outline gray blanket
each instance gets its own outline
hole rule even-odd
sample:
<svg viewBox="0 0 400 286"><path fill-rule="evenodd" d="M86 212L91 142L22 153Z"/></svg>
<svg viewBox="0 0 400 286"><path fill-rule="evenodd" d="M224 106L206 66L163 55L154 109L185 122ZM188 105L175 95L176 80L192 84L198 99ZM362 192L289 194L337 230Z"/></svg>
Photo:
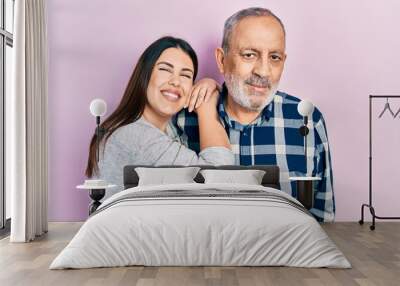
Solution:
<svg viewBox="0 0 400 286"><path fill-rule="evenodd" d="M121 196L115 200L106 202L97 210L90 215L93 216L119 203L129 201L134 201L158 199L167 199L182 200L194 198L199 199L203 198L208 199L212 198L219 199L217 198L244 199L254 199L259 200L272 201L277 203L289 205L308 215L312 216L306 208L299 202L277 194L268 191L252 190L247 189L230 191L223 191L210 188L209 189L197 190L178 190L149 191L131 192Z"/></svg>

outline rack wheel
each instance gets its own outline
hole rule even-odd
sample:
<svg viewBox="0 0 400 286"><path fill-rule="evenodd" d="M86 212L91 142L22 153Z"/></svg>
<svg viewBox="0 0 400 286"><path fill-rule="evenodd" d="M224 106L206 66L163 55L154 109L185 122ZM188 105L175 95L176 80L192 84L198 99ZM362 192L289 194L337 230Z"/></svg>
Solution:
<svg viewBox="0 0 400 286"><path fill-rule="evenodd" d="M360 220L357 222L361 225L363 225L364 224L363 220Z"/></svg>
<svg viewBox="0 0 400 286"><path fill-rule="evenodd" d="M370 228L370 230L375 230L375 226L373 225L371 225Z"/></svg>

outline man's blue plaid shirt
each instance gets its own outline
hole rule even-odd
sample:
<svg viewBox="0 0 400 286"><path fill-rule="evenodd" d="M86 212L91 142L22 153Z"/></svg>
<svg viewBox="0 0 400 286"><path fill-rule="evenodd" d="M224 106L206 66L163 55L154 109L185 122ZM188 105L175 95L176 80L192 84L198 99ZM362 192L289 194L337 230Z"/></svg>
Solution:
<svg viewBox="0 0 400 286"><path fill-rule="evenodd" d="M314 205L310 211L318 221L328 222L334 220L335 207L333 191L333 182L330 151L325 123L321 113L316 107L307 125L310 131L307 137L307 171L304 156L304 138L299 134L299 129L303 124L303 119L297 110L299 99L282 92L277 92L272 102L266 106L254 123L247 125L243 125L236 121L230 119L224 108L224 100L227 95L227 90L225 84L220 95L218 106L219 115L228 135L237 165L278 165L280 169L280 184L281 190L295 197L296 193L295 182L288 179L293 176L317 176L323 179L315 182ZM172 122L175 126L182 142L194 151L199 152L199 137L197 116L194 112L190 113L185 108L173 118Z"/></svg>

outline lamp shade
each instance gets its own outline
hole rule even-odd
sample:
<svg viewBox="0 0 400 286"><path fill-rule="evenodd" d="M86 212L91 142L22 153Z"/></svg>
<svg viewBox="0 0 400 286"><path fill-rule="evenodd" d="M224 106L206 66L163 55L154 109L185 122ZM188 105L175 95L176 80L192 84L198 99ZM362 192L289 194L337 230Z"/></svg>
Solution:
<svg viewBox="0 0 400 286"><path fill-rule="evenodd" d="M298 105L297 109L298 109L299 114L303 116L303 117L308 116L309 116L313 113L314 109L314 106L310 101L306 100L302 100Z"/></svg>
<svg viewBox="0 0 400 286"><path fill-rule="evenodd" d="M107 105L105 101L101 99L95 99L91 101L90 106L90 111L93 116L102 116L106 113L107 109Z"/></svg>

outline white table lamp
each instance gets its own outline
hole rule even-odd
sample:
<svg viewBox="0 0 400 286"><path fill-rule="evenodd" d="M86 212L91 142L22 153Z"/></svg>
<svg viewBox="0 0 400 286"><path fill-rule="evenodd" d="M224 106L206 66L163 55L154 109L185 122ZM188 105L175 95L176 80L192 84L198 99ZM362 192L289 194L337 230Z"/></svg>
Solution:
<svg viewBox="0 0 400 286"><path fill-rule="evenodd" d="M298 105L297 109L298 109L299 114L303 116L304 124L305 125L301 126L299 130L301 135L305 137L304 143L305 153L305 159L307 163L307 141L306 136L308 135L309 131L308 126L307 128L308 123L308 119L311 114L312 114L314 110L314 106L310 101L306 100L302 100Z"/></svg>
<svg viewBox="0 0 400 286"><path fill-rule="evenodd" d="M318 177L312 177L306 176L304 177L290 177L289 179L296 182L297 192L297 198L308 210L312 208L314 199L313 198L313 181L322 180ZM306 168L306 174L308 169L307 166L307 140L306 136L309 134L309 130L307 126L308 124L308 119L312 114L314 110L314 105L308 100L303 100L298 104L297 109L300 115L303 116L303 125L299 129L300 133L304 138L304 152Z"/></svg>
<svg viewBox="0 0 400 286"><path fill-rule="evenodd" d="M90 111L92 115L96 117L96 153L97 163L99 160L99 147L100 127L100 117L105 115L105 114L107 110L107 105L105 101L101 99L95 99L91 101L90 106Z"/></svg>

